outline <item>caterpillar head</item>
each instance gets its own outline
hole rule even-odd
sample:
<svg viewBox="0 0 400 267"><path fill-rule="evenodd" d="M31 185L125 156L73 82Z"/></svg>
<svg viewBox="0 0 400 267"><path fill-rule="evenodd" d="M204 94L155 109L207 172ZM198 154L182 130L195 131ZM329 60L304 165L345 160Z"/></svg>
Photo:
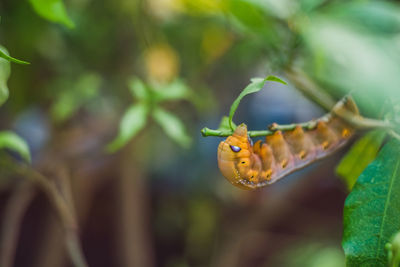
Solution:
<svg viewBox="0 0 400 267"><path fill-rule="evenodd" d="M236 129L234 133L225 140L220 143L218 149L218 167L226 179L234 185L244 189L254 189L258 180L258 177L261 170L261 163L260 159L253 151L251 141L248 136L246 124L241 124Z"/></svg>

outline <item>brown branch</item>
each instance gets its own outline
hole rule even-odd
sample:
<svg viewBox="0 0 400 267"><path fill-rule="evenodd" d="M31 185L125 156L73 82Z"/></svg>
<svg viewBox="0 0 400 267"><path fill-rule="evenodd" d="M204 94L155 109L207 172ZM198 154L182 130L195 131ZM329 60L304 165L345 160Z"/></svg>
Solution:
<svg viewBox="0 0 400 267"><path fill-rule="evenodd" d="M11 267L14 265L14 261L18 238L20 231L20 226L24 215L35 194L34 186L31 182L27 181L21 181L16 188L7 202L3 218L0 239L0 266L5 267Z"/></svg>
<svg viewBox="0 0 400 267"><path fill-rule="evenodd" d="M150 222L149 192L147 186L146 174L138 163L132 161L132 146L128 146L121 154L122 158L120 162L118 185L117 189L119 213L118 235L119 245L118 251L121 259L121 266L129 267L138 266L149 267L156 266L153 248L151 233L149 228Z"/></svg>
<svg viewBox="0 0 400 267"><path fill-rule="evenodd" d="M320 88L310 79L308 77L304 72L297 68L291 68L286 71L286 75L289 79L296 87L302 93L309 99L310 99L326 110L328 111L332 109L336 102L331 96Z"/></svg>
<svg viewBox="0 0 400 267"><path fill-rule="evenodd" d="M69 198L64 198L57 188L55 184L40 173L29 167L29 166L17 164L11 160L2 160L1 164L6 164L6 168L10 168L17 174L21 175L40 187L47 196L50 202L55 209L62 223L64 229L67 248L72 263L77 267L86 267L88 266L84 257L78 236L78 228L74 212L67 200Z"/></svg>
<svg viewBox="0 0 400 267"><path fill-rule="evenodd" d="M34 170L27 167L20 167L20 173L34 182L38 184L47 196L54 207L60 218L64 228L65 232L65 236L67 248L70 258L73 263L75 267L86 267L88 266L84 257L81 246L79 241L78 232L78 228L75 216L72 209L70 205L67 201L58 191L54 183L50 181L40 173Z"/></svg>
<svg viewBox="0 0 400 267"><path fill-rule="evenodd" d="M312 100L318 104L322 107L327 110L331 110L337 102L309 78L306 73L297 68L291 68L286 71L287 77L291 80L298 90L299 90L308 98ZM361 129L368 129L375 128L383 129L391 131L395 131L396 129L395 125L387 121L382 120L378 120L370 118L366 118L361 116L355 116L354 113L344 110L337 115L355 127Z"/></svg>
<svg viewBox="0 0 400 267"><path fill-rule="evenodd" d="M248 131L248 135L251 137L256 137L272 135L275 131L279 130L283 131L292 130L298 125L306 129L313 129L316 125L317 121L328 121L331 116L335 106L337 103L330 95L326 93L320 88L303 72L301 70L292 68L292 69L287 70L286 75L303 94L315 102L326 110L329 110L330 112L318 119L303 123L281 125L274 123L268 127L268 130L252 131ZM357 129L382 129L387 131L394 137L399 139L400 136L395 132L400 130L393 124L388 121L362 117L346 110L339 110L341 111L334 114L338 116ZM201 131L203 137L213 136L220 137L226 137L233 134L233 130L216 130L205 127ZM343 101L347 98L345 97L340 101Z"/></svg>

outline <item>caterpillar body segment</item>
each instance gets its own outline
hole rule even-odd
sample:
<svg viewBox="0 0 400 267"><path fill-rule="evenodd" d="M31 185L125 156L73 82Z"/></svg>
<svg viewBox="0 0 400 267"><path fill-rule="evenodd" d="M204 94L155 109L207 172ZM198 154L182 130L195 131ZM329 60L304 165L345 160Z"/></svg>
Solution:
<svg viewBox="0 0 400 267"><path fill-rule="evenodd" d="M257 141L253 146L247 132L247 126L244 124L239 125L233 134L219 144L218 151L218 165L221 172L229 182L238 187L249 190L259 188L273 183L293 172L331 154L347 143L349 139L353 136L355 129L341 118L345 113L358 116L360 112L351 97L347 97L336 104L330 113L319 119L303 125L314 125L310 128L299 125L288 131L275 131L272 135L266 136L265 142Z"/></svg>

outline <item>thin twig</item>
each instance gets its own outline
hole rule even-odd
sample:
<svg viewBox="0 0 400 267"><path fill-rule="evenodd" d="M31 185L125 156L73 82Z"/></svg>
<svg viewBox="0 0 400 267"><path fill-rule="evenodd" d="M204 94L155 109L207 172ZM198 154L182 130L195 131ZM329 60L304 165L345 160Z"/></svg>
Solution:
<svg viewBox="0 0 400 267"><path fill-rule="evenodd" d="M140 165L132 161L132 150L134 142L121 153L122 159L120 162L118 185L117 190L119 213L118 236L119 242L117 243L120 247L117 249L121 260L121 266L130 267L136 266L147 267L156 266L151 234L149 226L150 222L149 192L147 186L147 180L144 172Z"/></svg>
<svg viewBox="0 0 400 267"><path fill-rule="evenodd" d="M248 134L251 137L256 137L272 135L275 132L279 130L282 131L286 131L295 129L295 127L300 126L304 129L309 130L314 129L316 126L318 121L329 121L331 115L332 114L328 113L321 117L317 120L312 120L307 122L294 124L280 125L276 123L274 123L268 126L269 130L253 131L249 131ZM233 131L229 130L214 130L206 127L201 130L201 132L204 137L211 136L224 137L229 136L233 134Z"/></svg>
<svg viewBox="0 0 400 267"><path fill-rule="evenodd" d="M392 135L396 134L394 130L392 130L396 127L389 122L356 116L352 112L342 111L338 116L342 118L349 123L354 127L358 129L380 129L389 130ZM253 131L248 131L248 135L251 137L256 137L272 135L277 131L292 131L295 127L300 126L304 129L309 130L314 129L318 121L328 121L333 114L329 113L316 120L312 120L308 122L293 124L281 125L274 123L268 126L269 130ZM205 127L201 131L203 137L213 136L220 137L226 137L232 135L234 131L226 130L216 130Z"/></svg>
<svg viewBox="0 0 400 267"><path fill-rule="evenodd" d="M286 71L287 77L291 80L298 90L300 90L302 93L325 109L331 111L335 104L335 100L310 79L306 73L297 68L291 68ZM335 114L337 115L353 126L360 129L376 128L390 130L395 130L396 127L388 121L380 120L373 119L360 116L355 116L354 113L345 110L341 110L340 114Z"/></svg>
<svg viewBox="0 0 400 267"><path fill-rule="evenodd" d="M308 78L307 75L300 71L291 69L291 70L287 72L288 77L293 81L297 88L299 88L305 95L313 100L327 110L332 110L336 103L329 94L327 94ZM341 109L339 113L334 114L341 118L354 127L358 129L381 129L388 130L391 135L396 136L396 127L388 121L372 119L373 118L366 118L349 111ZM268 128L270 130L253 131L249 131L248 134L251 137L258 137L271 135L278 130L283 131L293 130L295 127L300 126L305 129L309 130L315 128L318 121L328 121L332 116L333 110L318 119L307 122L295 124L280 125L276 123L271 124ZM233 130L216 130L205 127L200 131L204 137L210 136L225 137L233 134ZM341 101L345 101L344 97Z"/></svg>
<svg viewBox="0 0 400 267"><path fill-rule="evenodd" d="M71 260L76 267L86 267L88 266L84 257L78 236L78 228L75 216L66 200L58 191L55 185L44 176L40 173L30 168L23 166L19 168L20 173L26 177L37 183L48 197L51 203L52 203L60 218L64 227L66 243L67 247Z"/></svg>
<svg viewBox="0 0 400 267"><path fill-rule="evenodd" d="M78 228L75 215L70 207L69 203L67 201L58 190L54 183L38 172L28 166L17 164L10 160L5 163L11 168L18 174L25 177L39 186L47 196L51 203L54 207L59 216L65 231L65 239L69 255L74 266L79 267L86 267L88 266L84 257L78 236Z"/></svg>
<svg viewBox="0 0 400 267"><path fill-rule="evenodd" d="M399 140L400 140L400 135L395 132L396 131L390 130L389 132L389 136L390 135L395 138Z"/></svg>
<svg viewBox="0 0 400 267"><path fill-rule="evenodd" d="M305 95L309 99L310 99L329 112L332 108L336 103L335 99L332 98L329 94L322 90L310 79L308 77L304 72L297 68L291 68L286 71L286 75L299 91Z"/></svg>
<svg viewBox="0 0 400 267"><path fill-rule="evenodd" d="M10 267L14 265L14 261L18 238L20 230L20 226L24 215L31 201L35 194L35 190L32 182L28 181L20 181L20 182L12 194L7 203L4 214L3 218L0 239L0 266L5 267Z"/></svg>

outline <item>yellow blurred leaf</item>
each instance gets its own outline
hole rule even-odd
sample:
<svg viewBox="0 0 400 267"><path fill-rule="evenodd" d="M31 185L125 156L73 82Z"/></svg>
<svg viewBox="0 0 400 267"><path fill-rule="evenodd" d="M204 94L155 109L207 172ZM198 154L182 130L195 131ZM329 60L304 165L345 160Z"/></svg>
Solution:
<svg viewBox="0 0 400 267"><path fill-rule="evenodd" d="M147 49L145 53L145 65L148 76L150 80L161 83L166 83L172 81L177 75L179 71L179 60L178 56L176 52L172 47L167 44L157 44Z"/></svg>

